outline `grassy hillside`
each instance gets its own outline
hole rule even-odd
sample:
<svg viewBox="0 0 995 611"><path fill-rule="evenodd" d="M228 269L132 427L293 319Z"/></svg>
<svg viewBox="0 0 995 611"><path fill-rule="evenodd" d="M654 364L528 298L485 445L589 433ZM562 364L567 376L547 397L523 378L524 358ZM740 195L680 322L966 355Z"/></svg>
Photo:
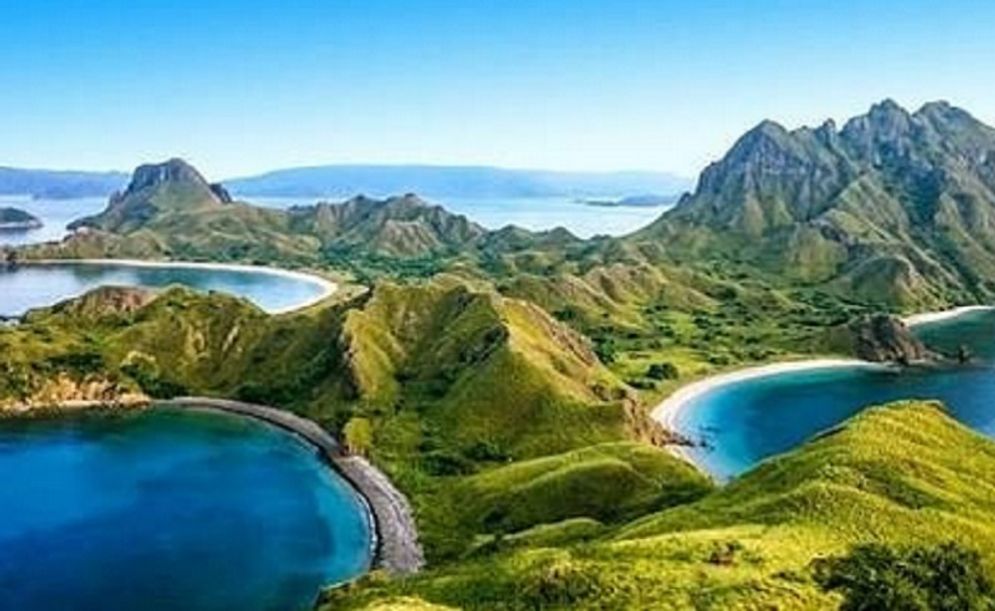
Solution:
<svg viewBox="0 0 995 611"><path fill-rule="evenodd" d="M294 314L269 316L246 301L218 294L204 295L176 287L155 295L132 289L101 289L75 300L31 313L21 326L0 328L1 407L27 402L39 405L72 398L108 399L141 392L154 397L195 394L237 398L279 406L306 414L344 436L351 448L376 460L414 499L428 552L435 558L460 556L473 546L475 534L494 534L494 524L469 515L454 522L454 514L437 511L441 496L461 488L464 479L522 461L621 440L663 443L668 435L648 418L636 394L601 364L587 340L531 303L503 297L486 284L468 282L455 276L442 276L430 282L405 285L383 283L351 302L322 304ZM638 473L632 465L657 467L636 445L583 456L589 467L578 471L552 469L550 477L577 496L591 494L590 481L610 481L633 498L615 515L629 516L654 507L658 496L654 476ZM519 530L549 520L540 504L527 514L513 516L503 530ZM574 515L609 520L607 505L588 499L589 510L572 513L550 507L551 515ZM490 495L480 511L496 515L509 499ZM524 487L519 494L542 494Z"/></svg>
<svg viewBox="0 0 995 611"><path fill-rule="evenodd" d="M644 608L703 609L754 608L818 609L837 606L839 597L825 592L814 581L813 560L844 553L859 542L880 542L896 546L937 544L952 540L981 553L984 569L995 572L995 487L988 477L995 467L995 444L952 420L937 403L905 402L870 409L786 455L772 458L737 480L695 502L664 510L599 534L573 526L579 538L537 538L532 546L515 546L475 560L436 569L403 582L383 583L372 577L360 586L330 595L327 608L358 608L397 596L460 608Z"/></svg>

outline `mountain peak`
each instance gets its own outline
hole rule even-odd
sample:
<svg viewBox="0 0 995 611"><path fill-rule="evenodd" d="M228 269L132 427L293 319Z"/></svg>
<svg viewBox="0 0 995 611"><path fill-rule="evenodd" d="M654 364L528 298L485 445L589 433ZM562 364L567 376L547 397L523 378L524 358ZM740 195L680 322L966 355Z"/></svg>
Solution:
<svg viewBox="0 0 995 611"><path fill-rule="evenodd" d="M871 106L869 113L870 116L883 116L900 114L901 115L908 115L908 112L892 98L887 98Z"/></svg>
<svg viewBox="0 0 995 611"><path fill-rule="evenodd" d="M230 196L221 185L212 185L190 164L180 158L173 158L161 163L145 164L136 168L126 189L112 196L106 209L98 215L81 219L71 224L70 228L90 227L126 233L139 228L161 215L173 212L222 206L232 201Z"/></svg>
<svg viewBox="0 0 995 611"><path fill-rule="evenodd" d="M136 168L125 192L134 192L170 182L188 183L207 186L209 184L203 176L190 164L179 158L172 158L164 162L152 164L143 164Z"/></svg>

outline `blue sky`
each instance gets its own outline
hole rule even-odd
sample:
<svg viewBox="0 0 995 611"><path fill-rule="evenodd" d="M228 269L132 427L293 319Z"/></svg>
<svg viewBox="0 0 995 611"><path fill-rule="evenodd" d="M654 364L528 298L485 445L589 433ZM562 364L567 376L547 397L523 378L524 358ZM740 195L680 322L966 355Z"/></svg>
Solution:
<svg viewBox="0 0 995 611"><path fill-rule="evenodd" d="M693 175L724 151L737 136L765 117L793 126L853 115L888 96L911 108L932 99L947 99L995 125L993 2L835 2L789 1L683 2L628 0L484 0L164 1L0 0L0 165L127 170L138 163L179 154L218 179L280 167L345 162L471 164L589 170L654 169Z"/></svg>

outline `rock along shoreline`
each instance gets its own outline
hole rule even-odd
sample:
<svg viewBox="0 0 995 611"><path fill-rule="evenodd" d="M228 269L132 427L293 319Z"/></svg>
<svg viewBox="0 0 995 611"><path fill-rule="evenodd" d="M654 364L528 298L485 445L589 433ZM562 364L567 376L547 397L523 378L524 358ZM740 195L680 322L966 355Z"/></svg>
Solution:
<svg viewBox="0 0 995 611"><path fill-rule="evenodd" d="M783 362L749 367L718 374L691 382L679 388L652 409L651 417L667 429L683 435L688 434L680 428L681 415L694 406L694 401L703 395L713 392L727 385L758 378L807 371L844 368L886 369L893 366L856 359L825 358ZM941 311L921 313L904 317L902 321L908 328L953 319L972 312L995 309L995 306L976 305L959 307ZM696 460L687 446L670 445L666 446L672 454L688 462L703 472L709 473L707 468Z"/></svg>
<svg viewBox="0 0 995 611"><path fill-rule="evenodd" d="M364 458L345 454L336 439L317 423L287 411L271 407L215 398L181 397L168 400L156 401L152 404L187 409L204 409L236 414L254 418L297 434L317 449L320 455L350 483L367 505L375 533L373 566L382 568L393 575L408 575L419 571L424 565L424 555L419 543L412 509L406 497L396 489L387 477Z"/></svg>

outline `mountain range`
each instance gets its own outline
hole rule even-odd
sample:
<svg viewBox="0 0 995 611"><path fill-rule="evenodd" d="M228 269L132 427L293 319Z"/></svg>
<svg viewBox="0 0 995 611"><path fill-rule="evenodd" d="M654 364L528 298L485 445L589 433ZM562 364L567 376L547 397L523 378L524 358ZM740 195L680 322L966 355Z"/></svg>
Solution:
<svg viewBox="0 0 995 611"><path fill-rule="evenodd" d="M803 285L816 286L857 299L910 306L985 300L995 292L995 130L946 102L929 103L913 114L888 99L838 128L831 120L819 127L790 130L767 120L743 135L722 159L706 168L696 189L656 222L629 239L640 244L664 244L671 257L724 261Z"/></svg>
<svg viewBox="0 0 995 611"><path fill-rule="evenodd" d="M62 245L62 252L76 255L157 256L346 263L365 257L408 259L429 257L451 259L468 258L496 269L519 269L523 262L547 271L612 263L717 270L728 279L744 273L776 286L814 289L856 302L904 309L983 301L995 295L995 131L960 109L943 102L930 103L913 113L887 100L839 128L830 121L817 128L789 130L771 121L763 122L740 138L726 155L703 171L696 189L645 229L618 239L579 240L562 229L541 234L510 227L494 232L410 194L377 199L360 195L340 204L322 203L277 211L234 201L225 188L211 184L181 159L139 168L128 187L113 197L107 210L74 226L91 230Z"/></svg>
<svg viewBox="0 0 995 611"><path fill-rule="evenodd" d="M917 340L894 312L991 301L995 288L995 130L947 103L932 103L912 113L888 100L844 124L789 130L768 120L750 131L702 174L696 189L649 226L629 236L583 240L562 229L538 233L514 227L490 230L411 194L275 209L245 203L180 159L139 167L102 213L74 223L75 233L59 243L10 249L3 257L113 257L258 262L336 273L340 294L301 311L271 317L244 300L175 287L156 293L111 287L27 315L0 338L0 407L71 400L190 394L230 397L294 410L318 421L380 467L410 497L430 570L402 581L377 574L324 595L326 609L530 608L832 608L843 600L819 576L824 563L871 541L896 554L953 553L952 574L965 575L972 557L992 566L995 444L957 424L940 404L916 401L873 408L720 486L658 446L688 442L651 419L649 407L687 382L741 365L826 355L906 362L942 358ZM870 568L873 590L895 591L887 570L910 566L887 558ZM995 601L995 586L987 584L984 607ZM961 556L951 541L981 554Z"/></svg>
<svg viewBox="0 0 995 611"><path fill-rule="evenodd" d="M116 172L59 171L0 167L0 195L27 195L35 198L64 199L107 196L123 186L128 180L128 174Z"/></svg>
<svg viewBox="0 0 995 611"><path fill-rule="evenodd" d="M244 196L346 197L358 194L381 197L402 193L414 192L425 197L439 198L454 197L508 198L617 196L650 193L664 196L681 194L692 187L691 181L669 173L631 171L609 172L572 172L501 168L480 166L381 165L335 165L280 170L253 177L226 180L225 184L234 193Z"/></svg>
<svg viewBox="0 0 995 611"><path fill-rule="evenodd" d="M236 178L223 181L227 188L241 197L346 198L362 194L382 198L413 191L427 197L527 198L534 197L611 197L652 194L656 197L675 198L693 186L689 179L663 172L633 171L605 172L567 172L470 166L398 165L330 165L282 169L255 176ZM59 199L110 195L127 185L128 174L120 172L103 172L32 170L0 167L0 195L28 195L38 198Z"/></svg>

